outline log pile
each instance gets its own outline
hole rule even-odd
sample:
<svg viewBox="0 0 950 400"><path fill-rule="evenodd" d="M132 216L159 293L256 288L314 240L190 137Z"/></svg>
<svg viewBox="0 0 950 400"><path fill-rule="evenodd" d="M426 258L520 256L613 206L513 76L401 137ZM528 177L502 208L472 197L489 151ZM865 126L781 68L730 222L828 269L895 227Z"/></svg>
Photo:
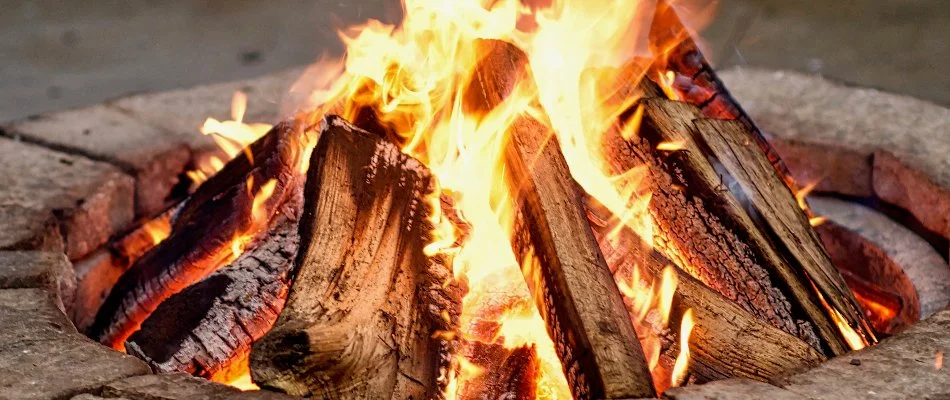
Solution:
<svg viewBox="0 0 950 400"><path fill-rule="evenodd" d="M299 120L281 123L204 184L169 216L170 236L138 258L116 283L87 331L93 338L141 357L158 371L181 371L224 382L248 371L257 385L295 395L328 398L433 398L443 393L450 377L457 373L462 289L453 278L448 258L426 254L424 247L432 241L432 208L437 182L425 166L400 151L391 127L379 124L372 109L363 109L353 125L338 116L324 116L317 131ZM653 280L671 265L678 282L669 319L679 322L691 309L697 323L689 339L692 382L740 377L768 381L875 341L870 326L798 204L782 164L754 126L729 96L694 45L684 40L663 66L677 71L668 88L621 69L617 74L618 95L641 98L605 133L602 144L609 175L618 176L636 167L646 171L655 248L627 228L616 230L616 219L575 183L555 135L537 116L520 115L511 125L504 155L505 177L515 215L510 242L576 399L656 397L656 386L632 321L630 299L623 297L616 283L637 269ZM469 381L462 398L533 396L540 364L535 347L508 349L494 343L470 343L464 357L493 372ZM460 102L467 112L487 112L505 101L516 86L533 81L526 56L512 44L483 40L476 74ZM627 124L635 113L643 116L638 135L629 137ZM680 349L672 342L661 355L669 365ZM270 181L273 194L262 199L256 195ZM306 137L319 137L310 157ZM656 18L671 18L661 6Z"/></svg>

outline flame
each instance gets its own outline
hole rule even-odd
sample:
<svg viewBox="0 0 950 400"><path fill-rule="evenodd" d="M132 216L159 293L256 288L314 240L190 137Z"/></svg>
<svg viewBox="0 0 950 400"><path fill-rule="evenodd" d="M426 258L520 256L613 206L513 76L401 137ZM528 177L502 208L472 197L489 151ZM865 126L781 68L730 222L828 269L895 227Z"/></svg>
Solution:
<svg viewBox="0 0 950 400"><path fill-rule="evenodd" d="M827 222L829 218L822 216L816 216L818 217L813 217L809 219L809 223L812 227L816 227L821 225Z"/></svg>
<svg viewBox="0 0 950 400"><path fill-rule="evenodd" d="M231 159L269 131L274 125L262 123L247 123L243 122L247 107L247 95L240 91L235 91L232 97L231 106L231 120L220 121L214 118L207 118L199 130L204 135L210 135L227 159L223 159L216 155L209 155L196 161L196 169L185 172L195 187L206 180L224 167L226 161ZM249 150L245 152L253 164L253 157Z"/></svg>
<svg viewBox="0 0 950 400"><path fill-rule="evenodd" d="M939 370L943 368L944 355L944 351L937 351L935 357L935 363L934 365L936 370Z"/></svg>
<svg viewBox="0 0 950 400"><path fill-rule="evenodd" d="M681 327L679 334L680 342L680 351L676 359L671 380L673 386L679 386L684 383L689 364L689 360L690 354L688 341L695 323L692 309L688 309L683 316Z"/></svg>
<svg viewBox="0 0 950 400"><path fill-rule="evenodd" d="M689 36L684 27L662 27L671 31L669 42L648 43L656 3L644 0L544 0L403 0L404 19L397 27L374 20L338 32L347 52L344 59L325 58L309 69L290 90L298 99L299 117L315 123L326 113L338 114L351 121L365 121L401 145L403 151L424 163L438 179L441 191L428 200L436 211L431 217L434 240L424 248L427 255L451 255L454 279L464 281L468 290L462 300L461 331L463 342L502 343L505 347L535 346L541 365L535 397L545 399L570 399L570 390L543 321L532 300L522 272L538 269L530 253L520 266L509 243L516 211L506 176L505 149L511 124L527 115L550 128L576 182L612 214L615 233L628 228L652 245L654 225L648 210L650 198L644 167L617 174L609 173L602 144L604 133L621 125L623 138L635 138L644 110L638 109L623 121L617 121L639 100L618 87L603 87L620 75L646 77L655 59L663 57L675 44ZM472 111L464 103L480 58L481 39L497 39L516 45L527 55L533 78L515 82L506 100L489 110ZM634 267L632 279L617 277L618 286L624 295L652 368L656 367L660 352L660 334L653 326L667 327L676 281L673 269L665 270L658 282L647 282ZM269 126L243 123L247 96L236 92L232 104L232 121L207 120L200 132L211 135L229 158L235 156L244 146L262 135ZM446 398L454 398L474 376L490 371L478 371L461 355L453 362L460 367L450 379ZM197 182L221 168L210 160L191 174ZM455 215L443 215L439 195L450 200ZM244 236L234 239L234 254L243 250ZM661 144L661 150L676 151L682 144ZM452 221L465 224L464 235ZM258 196L267 197L263 186Z"/></svg>
<svg viewBox="0 0 950 400"><path fill-rule="evenodd" d="M248 371L226 383L228 385L234 387L243 391L251 391L260 390L260 388L255 384L253 382L250 375L250 371Z"/></svg>
<svg viewBox="0 0 950 400"><path fill-rule="evenodd" d="M684 147L685 141L665 141L660 143L656 146L657 150L664 151L676 151L680 150Z"/></svg>
<svg viewBox="0 0 950 400"><path fill-rule="evenodd" d="M819 181L815 181L806 185L800 189L795 193L795 197L799 206L803 210L809 210L808 206L806 202L806 198L818 185Z"/></svg>
<svg viewBox="0 0 950 400"><path fill-rule="evenodd" d="M152 245L156 245L166 239L170 235L171 229L171 224L169 219L165 218L155 218L145 223L142 228L150 240Z"/></svg>

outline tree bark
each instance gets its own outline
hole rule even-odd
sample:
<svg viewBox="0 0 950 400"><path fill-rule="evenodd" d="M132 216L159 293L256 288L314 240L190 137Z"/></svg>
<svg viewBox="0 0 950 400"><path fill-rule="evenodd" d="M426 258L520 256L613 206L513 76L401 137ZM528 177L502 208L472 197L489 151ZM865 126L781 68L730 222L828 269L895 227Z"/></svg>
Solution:
<svg viewBox="0 0 950 400"><path fill-rule="evenodd" d="M253 379L260 386L279 390L295 395L329 398L430 398L440 394L449 372L448 361L460 310L460 293L456 286L447 284L452 276L442 259L425 256L422 248L431 241L430 200L435 184L427 169L387 141L350 125L339 117L329 116L323 122L322 132L309 167L301 229L301 244L293 272L293 283L285 306L272 330L252 346L250 365Z"/></svg>

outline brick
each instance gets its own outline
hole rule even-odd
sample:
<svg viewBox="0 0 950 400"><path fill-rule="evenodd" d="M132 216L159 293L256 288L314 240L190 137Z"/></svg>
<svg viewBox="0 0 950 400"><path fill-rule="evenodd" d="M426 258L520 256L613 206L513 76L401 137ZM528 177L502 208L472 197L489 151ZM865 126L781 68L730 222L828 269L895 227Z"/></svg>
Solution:
<svg viewBox="0 0 950 400"><path fill-rule="evenodd" d="M133 117L117 108L101 104L16 121L3 128L7 134L71 153L81 154L89 158L114 164L136 178L136 206L138 215L149 214L160 210L165 206L165 201L191 157L190 151L185 138Z"/></svg>
<svg viewBox="0 0 950 400"><path fill-rule="evenodd" d="M866 171L843 171L849 175L839 176L842 170L829 168L829 163L801 161L790 162L794 174L829 179L833 183L839 180L856 179L857 181L831 185L832 191L847 194L852 190L866 190L869 184L879 198L908 210L928 228L950 238L950 156L950 143L947 139L950 128L950 109L925 101L872 89L851 87L826 80L820 77L785 71L772 71L745 68L724 71L719 74L732 93L760 127L779 142L791 142L814 148L824 148L823 152L843 155L842 166L870 163L870 177ZM780 143L778 149L781 156L796 160L796 154L784 154Z"/></svg>
<svg viewBox="0 0 950 400"><path fill-rule="evenodd" d="M0 399L49 399L66 398L83 393L95 391L104 384L126 377L151 373L148 366L135 358L102 346L79 334L56 304L50 293L41 289L0 289L0 348Z"/></svg>
<svg viewBox="0 0 950 400"><path fill-rule="evenodd" d="M700 385L692 385L669 389L663 395L663 399L678 400L740 400L751 399L792 400L806 399L803 396L768 384L747 379L732 379L716 381Z"/></svg>
<svg viewBox="0 0 950 400"><path fill-rule="evenodd" d="M12 289L29 288L44 289L54 294L59 308L68 314L74 300L77 286L76 276L71 263L66 258L64 254L57 252L23 251L0 251L0 289Z"/></svg>
<svg viewBox="0 0 950 400"><path fill-rule="evenodd" d="M4 222L4 229L0 231L0 250L38 250L64 251L71 260L80 258L106 242L110 236L130 223L134 213L134 180L112 165L5 138L0 138L0 215Z"/></svg>
<svg viewBox="0 0 950 400"><path fill-rule="evenodd" d="M927 319L917 323L899 335L884 340L875 346L835 358L810 371L788 378L781 383L781 387L812 399L934 399L950 398L950 367L937 368L936 362L937 352L950 353L950 309L944 309Z"/></svg>
<svg viewBox="0 0 950 400"><path fill-rule="evenodd" d="M232 387L198 378L182 373L172 373L131 377L107 384L101 391L101 396L108 399L119 398L131 398L141 400L189 400L193 399L216 400L223 400L227 399L244 400L258 399L263 400L288 400L294 398L289 396L269 391L252 391L244 392Z"/></svg>
<svg viewBox="0 0 950 400"><path fill-rule="evenodd" d="M826 197L809 197L809 203L814 211L819 215L827 217L835 223L858 235L877 246L892 261L899 266L917 294L920 318L925 318L946 307L950 301L950 266L930 244L911 231L877 211L859 204ZM839 249L845 252L842 256L854 258L853 252L868 254L868 249ZM885 279L898 286L897 277L890 277ZM886 277L887 273L882 273L881 277Z"/></svg>

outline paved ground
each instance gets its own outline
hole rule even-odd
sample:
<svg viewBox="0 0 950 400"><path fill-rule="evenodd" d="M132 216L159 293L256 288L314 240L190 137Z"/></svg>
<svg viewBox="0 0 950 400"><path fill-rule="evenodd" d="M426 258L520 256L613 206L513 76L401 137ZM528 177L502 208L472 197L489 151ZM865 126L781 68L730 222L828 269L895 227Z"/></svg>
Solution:
<svg viewBox="0 0 950 400"><path fill-rule="evenodd" d="M370 17L396 19L401 11L397 0L198 0L183 2L164 2L155 0L67 2L56 0L0 0L0 63L0 121L92 103L134 92L161 90L249 77L286 67L309 63L325 51L339 51L333 29L347 22L356 22ZM715 22L704 34L719 65L748 65L820 73L843 81L901 92L950 106L950 80L943 75L950 60L950 0L845 0L831 1L721 0Z"/></svg>

